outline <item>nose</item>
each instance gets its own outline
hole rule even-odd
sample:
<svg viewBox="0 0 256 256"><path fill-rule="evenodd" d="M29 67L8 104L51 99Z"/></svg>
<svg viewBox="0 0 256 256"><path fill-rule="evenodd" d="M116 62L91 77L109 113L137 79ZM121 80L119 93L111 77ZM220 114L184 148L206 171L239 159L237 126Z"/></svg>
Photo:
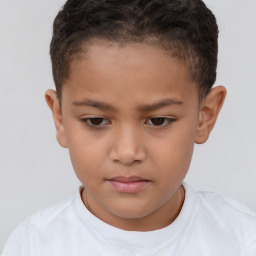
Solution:
<svg viewBox="0 0 256 256"><path fill-rule="evenodd" d="M123 164L124 165L130 165L136 162L138 163L144 161L146 157L146 153L144 148L143 145L143 141L140 135L136 129L128 127L124 127L126 128L121 129L115 133L111 150L110 155L110 159L115 162L119 162Z"/></svg>

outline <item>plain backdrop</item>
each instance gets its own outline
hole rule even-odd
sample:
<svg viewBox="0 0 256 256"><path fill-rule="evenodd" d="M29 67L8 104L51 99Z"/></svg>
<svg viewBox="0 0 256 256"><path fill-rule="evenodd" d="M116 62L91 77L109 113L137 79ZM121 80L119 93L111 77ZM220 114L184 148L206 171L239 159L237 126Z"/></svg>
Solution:
<svg viewBox="0 0 256 256"><path fill-rule="evenodd" d="M49 206L65 198L76 190L79 183L73 172L69 157L68 151L57 144L55 137L55 130L51 114L44 100L44 92L49 88L54 88L51 72L50 58L48 53L52 30L52 22L60 7L64 4L64 0L0 0L0 252L11 232L19 222L39 209ZM235 199L256 211L256 152L255 148L256 142L256 17L256 0L207 0L206 3L215 14L217 18L220 30L219 47L219 60L217 84L225 85L228 90L228 96L215 128L206 144L195 147L195 151L190 170L186 179L196 190L210 190Z"/></svg>

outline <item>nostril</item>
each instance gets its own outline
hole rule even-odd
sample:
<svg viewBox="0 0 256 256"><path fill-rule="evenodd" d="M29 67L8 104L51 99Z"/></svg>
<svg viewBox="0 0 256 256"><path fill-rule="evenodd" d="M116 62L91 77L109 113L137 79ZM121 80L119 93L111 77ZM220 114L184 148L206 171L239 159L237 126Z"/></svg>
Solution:
<svg viewBox="0 0 256 256"><path fill-rule="evenodd" d="M133 149L125 147L126 148L113 148L111 151L110 155L110 159L115 162L119 162L123 164L124 165L130 165L135 163L139 163L145 160L145 154L143 150L139 148L133 148Z"/></svg>

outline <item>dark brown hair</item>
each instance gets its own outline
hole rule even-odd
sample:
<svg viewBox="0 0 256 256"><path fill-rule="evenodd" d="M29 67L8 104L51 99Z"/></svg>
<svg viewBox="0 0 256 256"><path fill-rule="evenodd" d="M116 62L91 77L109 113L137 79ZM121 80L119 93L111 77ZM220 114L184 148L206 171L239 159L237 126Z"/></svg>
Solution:
<svg viewBox="0 0 256 256"><path fill-rule="evenodd" d="M198 85L200 99L204 98L210 90L216 79L217 56L218 50L218 28L215 17L212 13L201 0L68 0L60 11L55 19L53 27L53 35L50 48L50 52L52 63L52 69L58 97L61 99L61 91L63 82L69 77L70 63L80 55L86 42L90 43L91 40L97 39L124 44L135 42L150 44L155 44L161 47L171 55L184 61L190 73L191 77Z"/></svg>

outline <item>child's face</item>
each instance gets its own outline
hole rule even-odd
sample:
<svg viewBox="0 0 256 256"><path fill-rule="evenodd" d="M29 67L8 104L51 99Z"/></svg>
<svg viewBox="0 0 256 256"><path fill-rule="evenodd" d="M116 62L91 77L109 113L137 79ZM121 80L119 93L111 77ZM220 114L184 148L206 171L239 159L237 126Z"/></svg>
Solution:
<svg viewBox="0 0 256 256"><path fill-rule="evenodd" d="M53 109L57 130L57 137L60 144L64 147L68 147L75 172L87 191L88 201L92 210L97 216L110 224L124 229L141 230L155 229L169 224L177 216L184 199L184 192L181 185L189 167L195 142L202 143L207 139L210 131L203 133L203 123L207 116L199 103L197 85L190 78L185 66L180 62L164 53L160 48L150 46L130 44L120 48L116 45L108 46L102 43L90 46L84 59L73 63L69 79L65 82L62 92L62 114L59 109L56 98L48 96L48 102ZM139 224L144 223L144 228Z"/></svg>

